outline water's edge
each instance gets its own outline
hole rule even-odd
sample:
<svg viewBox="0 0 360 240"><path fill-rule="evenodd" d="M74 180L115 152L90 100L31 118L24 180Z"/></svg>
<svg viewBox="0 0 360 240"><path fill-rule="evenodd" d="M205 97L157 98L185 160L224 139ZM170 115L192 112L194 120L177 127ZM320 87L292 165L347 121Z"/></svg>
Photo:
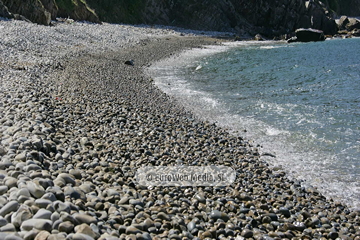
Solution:
<svg viewBox="0 0 360 240"><path fill-rule="evenodd" d="M176 71L183 71L183 67L198 71L203 67L199 63L202 58L243 46L256 45L262 45L266 47L280 42L268 41L270 42L248 42L228 43L222 46L207 46L200 49L195 49L184 51L181 55L162 60L153 64L147 71L153 78L157 86L166 93L174 97L187 109L193 112L198 118L212 122L223 128L227 129L232 133L253 141L255 145L261 146L260 151L263 153L269 153L277 156L275 158L266 154L262 157L272 166L278 168L282 168L287 171L290 178L295 178L300 180L304 180L304 187L314 186L326 197L343 202L349 206L355 208L360 208L358 195L360 187L355 183L337 182L336 180L329 182L322 175L327 173L317 174L320 170L315 166L308 166L307 172L298 170L303 167L301 162L308 157L305 153L300 153L290 145L285 146L283 145L279 146L279 141L284 141L284 136L290 134L287 132L279 132L279 130L268 127L266 130L274 141L267 139L261 140L256 137L255 130L264 131L264 129L257 128L247 129L250 124L254 125L253 119L243 118L238 115L232 114L219 106L219 102L206 92L196 91L187 87L188 83L187 80L182 78L182 73ZM285 153L279 153L278 148L287 148ZM298 161L298 166L294 167L294 161Z"/></svg>

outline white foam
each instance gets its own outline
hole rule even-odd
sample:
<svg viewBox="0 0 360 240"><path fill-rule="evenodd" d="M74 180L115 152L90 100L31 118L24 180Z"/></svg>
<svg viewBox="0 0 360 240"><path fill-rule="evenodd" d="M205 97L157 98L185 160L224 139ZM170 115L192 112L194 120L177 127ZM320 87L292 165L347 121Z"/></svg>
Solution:
<svg viewBox="0 0 360 240"><path fill-rule="evenodd" d="M155 84L159 86L162 90L180 100L186 108L202 119L217 123L221 127L229 129L235 134L240 131L242 137L249 139L254 139L256 144L261 144L263 152L273 153L277 158L267 157L263 157L273 166L281 166L289 173L289 177L293 178L306 180L305 185L312 185L318 188L325 196L340 200L354 208L360 208L359 190L360 188L359 183L348 180L343 176L339 176L339 172L329 170L329 167L336 162L337 158L331 151L314 151L309 144L309 148L306 152L299 144L306 143L317 140L317 133L309 130L308 135L302 135L298 133L291 134L287 131L277 126L271 126L261 121L251 118L229 113L214 95L191 88L191 84L180 75L173 77L173 72L186 66L195 70L200 64L199 59L228 50L229 48L242 46L259 45L259 42L240 42L238 43L230 43L225 46L211 46L204 49L196 49L187 51L183 53L177 58L168 59L153 65L150 69L150 74L155 77ZM305 117L301 114L307 114L310 116L315 109L310 109L305 113L300 114L296 113L297 104L282 104L270 103L259 101L256 105L260 108L271 109L272 112L289 115L288 117L297 120L294 122L300 125L311 123L318 127L323 127L323 123L319 122L312 118ZM160 70L164 67L158 67L163 65L170 66L165 73ZM241 93L236 93L234 97L241 97ZM272 46L265 46L265 49L270 49ZM157 77L165 74L167 77Z"/></svg>

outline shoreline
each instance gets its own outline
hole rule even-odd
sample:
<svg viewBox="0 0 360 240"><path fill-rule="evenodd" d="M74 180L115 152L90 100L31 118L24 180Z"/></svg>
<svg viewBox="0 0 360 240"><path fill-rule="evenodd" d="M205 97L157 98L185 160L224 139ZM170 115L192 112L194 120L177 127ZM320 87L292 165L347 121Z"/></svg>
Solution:
<svg viewBox="0 0 360 240"><path fill-rule="evenodd" d="M269 163L272 168L282 168L287 174L290 179L302 180L303 187L315 187L328 199L330 198L343 203L352 209L359 209L360 206L357 197L356 178L351 180L347 180L348 175L335 172L327 173L321 172L322 168L318 168L309 162L322 159L321 156L325 156L326 152L312 151L298 152L292 147L297 141L291 142L285 141L283 137L275 137L271 140L265 135L260 134L266 131L275 131L281 131L275 123L270 127L268 126L264 129L257 126L252 128L253 117L248 119L228 111L229 107L224 108L224 98L213 93L213 91L220 91L209 86L201 88L194 88L194 86L203 85L197 81L207 81L202 74L200 69L208 64L208 61L214 63L212 59L219 53L228 51L231 53L231 47L238 48L245 46L261 46L260 48L268 48L268 44L275 47L290 47L289 43L276 41L259 42L249 41L243 42L233 42L225 43L220 46L205 46L205 49L197 49L187 50L182 53L180 57L171 57L154 64L147 70L154 76L155 84L166 93L178 99L186 108L191 110L200 119L216 123L220 127L227 129L233 134L252 141L256 145L262 145L259 149L261 155L266 154L271 154L272 156L262 158ZM351 40L329 39L325 46L333 40L332 43L345 44ZM222 71L223 65L209 65L216 67ZM240 87L237 92L244 96ZM182 71L186 72L186 77L182 77ZM209 67L206 67L205 72L209 74ZM309 46L306 44L300 44L299 46ZM187 76L193 81L188 81ZM318 157L312 157L315 153ZM341 179L338 183L335 179ZM297 163L303 163L298 166ZM225 86L230 83L226 82ZM276 136L280 132L276 132Z"/></svg>
<svg viewBox="0 0 360 240"><path fill-rule="evenodd" d="M214 38L165 34L160 37L144 37L141 32L134 43L124 41L123 47L117 49L116 45L102 46L92 51L91 46L78 46L75 39L69 38L75 45L73 50L63 53L59 50L47 53L35 46L28 54L36 53L46 60L39 63L25 55L15 54L1 61L0 67L2 71L1 109L0 190L0 238L10 235L18 235L22 240L45 236L57 239L123 239L127 237L147 239L173 238L177 239L239 237L258 239L264 237L301 239L346 237L350 239L360 239L359 211L351 211L340 203L327 200L314 189L303 189L300 182L287 179L285 171L271 171L267 163L260 158L257 148L240 137L236 137L210 123L198 121L171 98L157 88L143 71L143 67L188 48L192 48L221 41ZM181 164L195 166L221 164L233 167L237 172L235 183L226 187L154 187L150 189L137 185L134 176L136 167L150 165L170 165L175 166ZM15 41L17 44L5 46L15 48L27 42ZM134 59L135 66L128 66L123 62Z"/></svg>

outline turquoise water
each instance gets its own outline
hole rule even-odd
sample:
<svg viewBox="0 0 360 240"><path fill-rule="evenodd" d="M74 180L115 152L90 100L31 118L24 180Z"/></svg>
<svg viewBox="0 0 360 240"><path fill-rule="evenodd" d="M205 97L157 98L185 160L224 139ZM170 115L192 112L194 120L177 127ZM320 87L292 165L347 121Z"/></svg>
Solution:
<svg viewBox="0 0 360 240"><path fill-rule="evenodd" d="M323 42L289 44L282 42L244 42L221 47L211 47L189 51L177 58L169 59L152 66L150 71L157 84L162 90L178 99L182 104L201 118L215 122L219 125L262 146L261 151L275 154L276 158L264 157L272 166L280 166L288 172L289 176L305 180L305 184L317 187L325 196L340 200L355 208L360 208L360 54L360 38L327 40Z"/></svg>

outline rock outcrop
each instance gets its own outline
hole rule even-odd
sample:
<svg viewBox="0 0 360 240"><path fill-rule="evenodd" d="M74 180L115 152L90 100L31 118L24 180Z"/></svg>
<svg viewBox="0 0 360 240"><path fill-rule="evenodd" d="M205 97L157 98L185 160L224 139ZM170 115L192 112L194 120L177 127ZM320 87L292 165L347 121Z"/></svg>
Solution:
<svg viewBox="0 0 360 240"><path fill-rule="evenodd" d="M7 6L8 10L12 13L15 14L19 14L25 17L31 21L37 23L45 25L49 25L51 21L51 14L44 7L40 0L3 0L4 5Z"/></svg>
<svg viewBox="0 0 360 240"><path fill-rule="evenodd" d="M198 30L231 32L241 35L248 32L252 37L259 33L267 38L293 33L297 28L312 28L322 30L325 35L334 35L338 31L336 23L333 18L333 13L320 0L256 0L252 1L244 0L176 0L169 1L159 0L105 0L101 1L95 0L61 0L2 0L12 13L20 13L32 21L43 24L49 24L51 19L58 17L69 18L94 22L100 22L97 13L102 21L117 23L169 25ZM91 9L95 9L96 13Z"/></svg>
<svg viewBox="0 0 360 240"><path fill-rule="evenodd" d="M360 29L360 21L358 19L345 16L341 16L340 20L339 18L338 26L340 30L344 30L351 31L355 29Z"/></svg>
<svg viewBox="0 0 360 240"><path fill-rule="evenodd" d="M92 22L101 23L95 12L88 6L84 0L3 0L0 3L0 16L8 18L14 18L21 19L21 17L15 17L18 15L24 16L24 17L32 22L44 25L49 25L57 16L64 17L69 17L75 20L83 20Z"/></svg>
<svg viewBox="0 0 360 240"><path fill-rule="evenodd" d="M338 29L337 25L334 19L333 20L333 15L327 10L325 5L322 3L323 2L310 0L305 2L306 10L305 14L301 17L306 17L311 20L304 24L308 26L298 26L301 28L311 28L321 30L323 31L325 35L333 35L337 33Z"/></svg>
<svg viewBox="0 0 360 240"><path fill-rule="evenodd" d="M0 0L0 17L9 18L13 18L13 15L9 12L8 8L4 5L2 1Z"/></svg>
<svg viewBox="0 0 360 240"><path fill-rule="evenodd" d="M356 16L360 16L360 0L336 0L338 1L339 9L337 12L339 15Z"/></svg>
<svg viewBox="0 0 360 240"><path fill-rule="evenodd" d="M337 23L338 25L339 30L338 34L342 37L346 37L344 38L355 36L357 37L360 36L360 20L356 18L345 16L341 16Z"/></svg>
<svg viewBox="0 0 360 240"><path fill-rule="evenodd" d="M41 0L41 2L46 10L51 14L51 19L54 20L56 19L58 10L58 7L55 1L56 0Z"/></svg>
<svg viewBox="0 0 360 240"><path fill-rule="evenodd" d="M58 8L59 8L57 14L58 17L70 18L74 20L81 21L87 21L97 23L101 23L101 22L98 17L94 10L89 7L87 3L83 0L60 0L56 0ZM48 0L42 0L45 1L50 1Z"/></svg>
<svg viewBox="0 0 360 240"><path fill-rule="evenodd" d="M292 33L299 28L314 28L323 30L325 34L331 35L337 33L337 26L335 22L332 18L332 12L327 9L325 5L318 0L305 1L303 0L280 0L276 1L270 0L256 0L252 1L244 0L180 0L167 1L155 0L124 0L116 2L108 0L101 3L96 0L87 0L88 4L95 9L102 21L111 22L138 24L139 23L169 25L198 30L221 31L233 32L239 34L246 32L253 36L258 33L266 37L272 37Z"/></svg>

